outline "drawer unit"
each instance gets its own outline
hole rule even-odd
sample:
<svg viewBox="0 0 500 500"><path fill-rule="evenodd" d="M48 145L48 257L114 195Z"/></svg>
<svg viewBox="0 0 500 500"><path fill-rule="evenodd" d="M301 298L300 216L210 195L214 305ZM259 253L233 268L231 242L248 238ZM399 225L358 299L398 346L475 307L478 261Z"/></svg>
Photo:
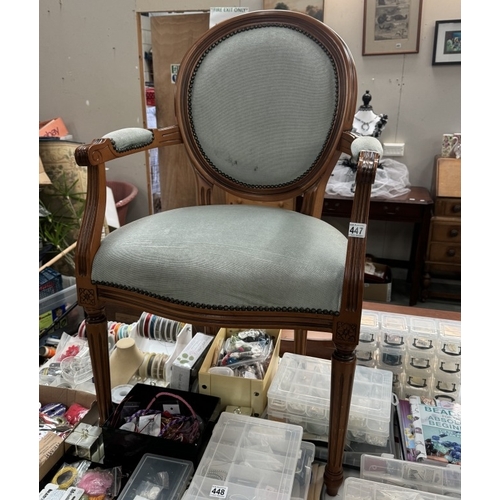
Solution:
<svg viewBox="0 0 500 500"><path fill-rule="evenodd" d="M434 172L431 193L434 199L434 208L430 224L427 250L422 287L422 300L425 301L429 297L452 299L460 300L461 252L461 159L436 157L434 165ZM443 283L440 290L435 289L440 279Z"/></svg>
<svg viewBox="0 0 500 500"><path fill-rule="evenodd" d="M436 217L432 219L430 231L430 241L451 243L456 244L461 244L461 222L455 218Z"/></svg>
<svg viewBox="0 0 500 500"><path fill-rule="evenodd" d="M435 216L454 217L461 217L461 202L460 198L437 198L435 201Z"/></svg>
<svg viewBox="0 0 500 500"><path fill-rule="evenodd" d="M434 262L456 264L460 264L461 260L461 248L459 243L455 244L451 244L440 242L431 242L429 245L429 261Z"/></svg>

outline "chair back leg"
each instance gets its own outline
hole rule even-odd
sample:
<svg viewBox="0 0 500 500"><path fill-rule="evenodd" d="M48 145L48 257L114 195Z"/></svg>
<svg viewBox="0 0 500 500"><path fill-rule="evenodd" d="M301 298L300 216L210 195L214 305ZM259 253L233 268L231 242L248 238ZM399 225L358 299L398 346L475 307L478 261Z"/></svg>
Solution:
<svg viewBox="0 0 500 500"><path fill-rule="evenodd" d="M306 355L307 349L307 330L295 329L294 332L294 354Z"/></svg>

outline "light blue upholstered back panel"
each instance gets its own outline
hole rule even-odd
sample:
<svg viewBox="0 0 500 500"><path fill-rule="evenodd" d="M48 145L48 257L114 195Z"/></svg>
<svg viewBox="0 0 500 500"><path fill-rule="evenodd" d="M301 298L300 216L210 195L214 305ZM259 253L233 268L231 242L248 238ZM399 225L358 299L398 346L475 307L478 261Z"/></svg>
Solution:
<svg viewBox="0 0 500 500"><path fill-rule="evenodd" d="M335 69L327 54L316 41L291 27L265 26L238 32L209 49L192 79L190 106L193 132L206 158L224 176L249 186L277 186L289 183L307 172L322 150L335 114L337 99L337 77Z"/></svg>

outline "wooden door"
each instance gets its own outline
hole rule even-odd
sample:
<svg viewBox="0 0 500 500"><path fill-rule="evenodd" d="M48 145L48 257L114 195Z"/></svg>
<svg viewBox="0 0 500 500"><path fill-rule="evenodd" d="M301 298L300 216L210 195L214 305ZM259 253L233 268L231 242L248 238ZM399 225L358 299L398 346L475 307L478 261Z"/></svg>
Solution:
<svg viewBox="0 0 500 500"><path fill-rule="evenodd" d="M176 123L174 112L175 78L175 66L179 65L186 52L194 43L209 27L209 13L159 15L151 16L151 31L156 109L157 127L164 127ZM195 181L195 174L183 144L159 149L158 158L160 177L161 207L162 211L188 206L197 205ZM224 203L224 192L214 189L214 203Z"/></svg>

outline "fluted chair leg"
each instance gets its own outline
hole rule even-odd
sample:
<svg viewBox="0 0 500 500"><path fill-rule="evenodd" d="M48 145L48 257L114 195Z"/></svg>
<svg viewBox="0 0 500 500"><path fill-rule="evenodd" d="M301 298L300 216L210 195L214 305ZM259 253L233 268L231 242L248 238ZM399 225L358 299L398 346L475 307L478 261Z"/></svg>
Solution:
<svg viewBox="0 0 500 500"><path fill-rule="evenodd" d="M86 333L89 347L95 386L100 422L101 426L110 415L112 411L110 369L107 323L107 319L103 309L95 311L86 311L88 316L86 323Z"/></svg>
<svg viewBox="0 0 500 500"><path fill-rule="evenodd" d="M329 429L329 438L328 459L324 475L324 480L328 495L332 496L336 496L343 481L343 469L342 465L343 461L344 449L347 430L351 398L356 366L356 360L354 352L341 351L336 348L332 355L331 378L330 416Z"/></svg>

